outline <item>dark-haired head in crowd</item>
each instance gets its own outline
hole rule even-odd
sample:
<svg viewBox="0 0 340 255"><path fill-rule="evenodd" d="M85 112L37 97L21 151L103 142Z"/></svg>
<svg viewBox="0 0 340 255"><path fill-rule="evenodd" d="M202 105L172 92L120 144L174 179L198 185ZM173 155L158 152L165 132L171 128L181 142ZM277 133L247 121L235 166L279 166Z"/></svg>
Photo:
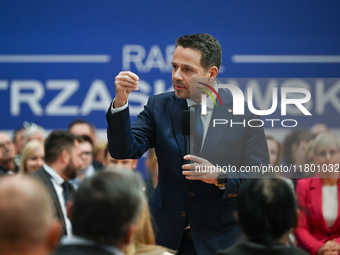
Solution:
<svg viewBox="0 0 340 255"><path fill-rule="evenodd" d="M286 137L283 144L284 144L283 153L284 159L287 165L298 165L303 164L307 146L309 141L313 140L315 136L310 131L306 130L299 129L295 129L288 135Z"/></svg>
<svg viewBox="0 0 340 255"><path fill-rule="evenodd" d="M130 170L135 170L138 164L138 160L136 159L116 159L112 158L108 150L108 148L106 148L105 153L105 157L106 161L105 166L108 167L119 167L124 168Z"/></svg>
<svg viewBox="0 0 340 255"><path fill-rule="evenodd" d="M68 128L69 132L75 135L80 136L87 136L92 140L92 144L93 148L96 143L96 130L95 126L91 123L81 119L77 119L75 120L69 124ZM92 163L93 167L97 170L102 168L103 166L104 165L100 162L94 159L93 155L92 157Z"/></svg>
<svg viewBox="0 0 340 255"><path fill-rule="evenodd" d="M16 153L19 154L21 154L23 149L25 145L24 137L25 133L26 130L24 126L22 126L18 128L14 131L13 138L13 142L16 149Z"/></svg>
<svg viewBox="0 0 340 255"><path fill-rule="evenodd" d="M72 208L71 218L73 229L73 236L62 238L61 245L55 255L69 254L76 255L96 254L121 255L126 245L130 243L136 229L136 223L137 217L146 202L142 189L142 184L138 175L131 171L127 171L124 169L112 169L107 171L103 171L84 181L79 188L74 198L74 202Z"/></svg>
<svg viewBox="0 0 340 255"><path fill-rule="evenodd" d="M56 213L62 225L65 234L71 234L71 224L67 216L66 207L67 202L75 192L74 188L67 182L71 179L75 178L77 169L82 166L81 152L79 143L80 139L68 132L64 131L54 131L45 139L45 162L44 167L31 175L42 181L49 191L54 202Z"/></svg>
<svg viewBox="0 0 340 255"><path fill-rule="evenodd" d="M266 179L262 178L260 179L249 179L244 183L239 191L236 204L238 220L241 227L247 237L247 241L242 241L236 244L227 250L219 251L218 254L223 254L234 255L239 254L246 255L255 254L278 255L285 254L289 255L302 254L308 254L301 249L294 247L287 247L289 234L297 224L297 204L293 193L287 183L280 178L270 178Z"/></svg>
<svg viewBox="0 0 340 255"><path fill-rule="evenodd" d="M6 176L0 179L0 255L47 255L52 253L60 237L60 225L54 216L54 209L49 195L45 187L37 180L24 176L17 177L15 176Z"/></svg>
<svg viewBox="0 0 340 255"><path fill-rule="evenodd" d="M83 136L78 136L81 138L80 145L81 155L83 163L81 168L77 169L77 177L69 181L74 187L76 190L84 180L85 179L90 177L94 175L96 171L98 171L102 169L103 168L95 168L93 163L94 155L93 157L94 146L92 141L90 137L86 135L81 135Z"/></svg>
<svg viewBox="0 0 340 255"><path fill-rule="evenodd" d="M80 119L76 119L70 123L68 127L69 132L77 136L86 135L90 137L94 145L95 142L96 144L96 131L95 126L91 123L85 120Z"/></svg>

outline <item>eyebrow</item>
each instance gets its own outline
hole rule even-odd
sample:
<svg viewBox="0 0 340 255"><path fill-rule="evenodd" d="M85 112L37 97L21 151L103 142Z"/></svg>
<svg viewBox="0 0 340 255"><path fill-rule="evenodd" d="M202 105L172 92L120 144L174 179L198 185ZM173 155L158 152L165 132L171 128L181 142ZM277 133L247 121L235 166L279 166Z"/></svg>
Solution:
<svg viewBox="0 0 340 255"><path fill-rule="evenodd" d="M196 68L190 65L184 64L180 66L184 67L189 68L196 70ZM178 64L174 62L171 62L172 65L174 65L178 66Z"/></svg>

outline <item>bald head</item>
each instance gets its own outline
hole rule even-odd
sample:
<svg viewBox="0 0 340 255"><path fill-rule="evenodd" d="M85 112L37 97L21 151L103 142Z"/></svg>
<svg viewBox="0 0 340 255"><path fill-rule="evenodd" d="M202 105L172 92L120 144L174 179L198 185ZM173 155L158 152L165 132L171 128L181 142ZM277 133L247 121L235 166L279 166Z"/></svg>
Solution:
<svg viewBox="0 0 340 255"><path fill-rule="evenodd" d="M54 208L49 194L45 187L38 181L29 177L21 176L17 177L13 176L0 177L0 254L5 254L14 253L14 251L26 251L34 248L38 248L46 251L52 248L50 237L52 229L56 229L56 221L54 218Z"/></svg>

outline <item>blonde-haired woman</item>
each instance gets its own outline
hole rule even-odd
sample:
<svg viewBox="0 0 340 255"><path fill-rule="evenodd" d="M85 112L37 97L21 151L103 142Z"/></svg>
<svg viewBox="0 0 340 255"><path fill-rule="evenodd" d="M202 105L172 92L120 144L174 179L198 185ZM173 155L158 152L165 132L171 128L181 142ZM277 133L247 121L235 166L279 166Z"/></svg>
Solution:
<svg viewBox="0 0 340 255"><path fill-rule="evenodd" d="M125 254L130 255L168 255L175 254L175 252L169 249L155 244L155 238L153 228L151 222L149 208L147 203L144 207L140 213L137 220L137 231L135 235L134 242L127 246Z"/></svg>
<svg viewBox="0 0 340 255"><path fill-rule="evenodd" d="M36 140L32 140L27 143L24 148L22 152L19 173L20 174L24 175L25 174L29 174L35 172L43 166L44 162L44 144L40 141Z"/></svg>
<svg viewBox="0 0 340 255"><path fill-rule="evenodd" d="M312 150L314 155L313 160L313 164L309 166L313 172L319 172L314 178L302 179L298 181L296 194L301 208L298 226L295 232L299 246L305 249L311 254L323 255L330 254L340 254L340 191L339 187L340 183L339 174L340 152L340 140L336 135L329 133L321 133L315 139L312 144Z"/></svg>

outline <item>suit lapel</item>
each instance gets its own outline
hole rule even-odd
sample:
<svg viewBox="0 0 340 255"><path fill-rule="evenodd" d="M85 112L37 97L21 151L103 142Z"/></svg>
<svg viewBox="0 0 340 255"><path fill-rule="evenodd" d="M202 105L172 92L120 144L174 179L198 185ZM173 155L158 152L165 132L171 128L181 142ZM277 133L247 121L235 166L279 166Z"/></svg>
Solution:
<svg viewBox="0 0 340 255"><path fill-rule="evenodd" d="M185 142L184 137L181 131L181 125L180 121L182 112L187 109L187 104L186 100L182 99L178 99L175 95L173 95L174 99L174 101L168 105L170 113L170 117L175 138L181 155L184 156L185 154Z"/></svg>
<svg viewBox="0 0 340 255"><path fill-rule="evenodd" d="M228 128L230 125L230 120L232 119L233 115L229 109L233 109L232 101L232 97L229 93L224 90L219 89L219 94L222 101L222 106L217 101L217 106L214 107L213 114L210 122L209 127L204 143L201 153L201 156L205 158L211 158L214 153L214 151L218 146L225 132L227 132ZM221 119L229 121L227 124L213 126L213 119Z"/></svg>
<svg viewBox="0 0 340 255"><path fill-rule="evenodd" d="M64 231L66 234L66 226L63 213L62 210L59 199L54 187L53 183L52 183L50 175L46 172L44 168L42 168L40 174L41 179L42 179L49 191L55 206L57 216L59 219L62 225Z"/></svg>

